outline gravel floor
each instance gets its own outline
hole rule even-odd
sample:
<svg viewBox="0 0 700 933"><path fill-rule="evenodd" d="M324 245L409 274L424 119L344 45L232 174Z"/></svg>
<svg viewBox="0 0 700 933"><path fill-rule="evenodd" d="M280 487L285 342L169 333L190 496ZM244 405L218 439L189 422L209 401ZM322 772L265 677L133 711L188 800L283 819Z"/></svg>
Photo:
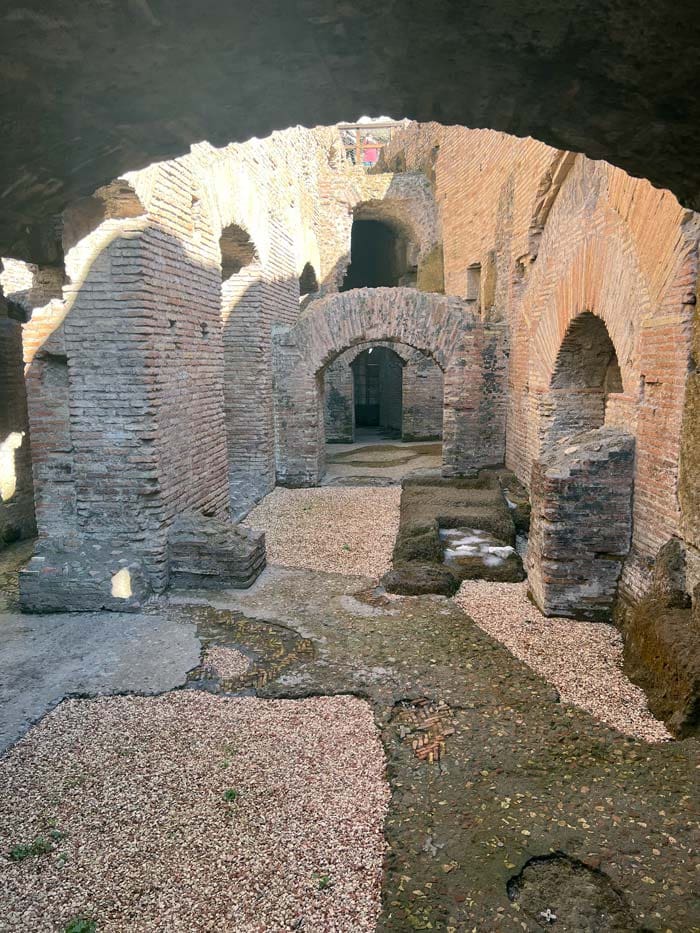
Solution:
<svg viewBox="0 0 700 933"><path fill-rule="evenodd" d="M299 489L276 488L247 516L246 525L265 531L268 563L284 566L378 578L390 568L392 551L398 529L401 488L397 487L329 487Z"/></svg>
<svg viewBox="0 0 700 933"><path fill-rule="evenodd" d="M236 649L218 646L207 649L203 659L203 666L215 676L223 680L230 680L243 676L250 666L250 661L243 653Z"/></svg>
<svg viewBox="0 0 700 933"><path fill-rule="evenodd" d="M65 701L35 727L0 761L0 870L4 894L0 928L4 931L64 931L75 919L95 920L99 932L235 930L239 933L298 930L322 933L374 930L379 909L384 840L381 830L390 792L384 778L385 761L369 704L351 696L319 697L296 701L222 698L186 690L156 698L121 697Z"/></svg>
<svg viewBox="0 0 700 933"><path fill-rule="evenodd" d="M468 581L463 583L454 600L482 629L502 643L515 655L557 688L563 701L585 709L601 721L629 735L651 742L660 742L672 738L665 726L650 713L643 691L631 683L622 671L622 640L619 632L610 625L544 617L527 597L527 583L495 583L483 581Z"/></svg>

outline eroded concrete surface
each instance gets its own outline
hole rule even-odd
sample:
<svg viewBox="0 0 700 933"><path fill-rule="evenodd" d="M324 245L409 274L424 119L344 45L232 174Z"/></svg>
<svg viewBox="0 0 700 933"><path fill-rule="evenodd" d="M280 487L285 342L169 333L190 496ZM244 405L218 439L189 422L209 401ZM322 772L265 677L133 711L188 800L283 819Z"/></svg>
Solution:
<svg viewBox="0 0 700 933"><path fill-rule="evenodd" d="M576 708L560 704L555 691L472 623L452 601L439 597L388 599L372 590L370 580L270 567L251 590L208 596L212 619L220 625L226 611L283 625L312 646L256 689L259 696L291 697L352 691L370 699L383 733L393 794L386 829L388 848L381 930L509 931L550 929L570 931L627 930L700 931L700 909L697 901L699 746L694 740L652 746L623 736ZM170 610L185 620L209 615L204 602L195 609L188 605L192 594L171 598ZM561 852L555 864L539 858Z"/></svg>
<svg viewBox="0 0 700 933"><path fill-rule="evenodd" d="M154 606L148 619L132 616L132 637L147 679L151 648L162 661L165 640L183 638L181 669L199 656L199 645L235 645L251 659L251 667L240 682L217 683L195 668L187 678L187 688L292 698L316 694L355 693L371 701L385 744L392 795L386 830L388 848L380 930L529 931L700 931L700 909L697 901L699 744L694 740L652 746L623 736L578 709L561 704L553 689L482 632L449 600L441 597L387 598L361 578L269 567L251 590L213 593L174 593ZM15 636L35 641L25 649L53 664L66 641L47 632L51 619L22 617L29 630ZM80 615L53 617L58 625L84 632L89 620ZM81 666L104 669L96 634L94 652L83 651ZM137 636L138 625L152 625L148 638ZM98 616L93 618L105 633L110 625ZM126 638L113 650L126 652Z"/></svg>
<svg viewBox="0 0 700 933"><path fill-rule="evenodd" d="M194 624L174 621L158 615L108 613L74 613L34 615L5 610L16 608L16 566L29 556L25 544L0 552L0 584L3 602L0 607L0 752L22 736L29 726L64 697L71 694L86 695L129 693L160 693L184 684L189 671L200 662L200 644Z"/></svg>

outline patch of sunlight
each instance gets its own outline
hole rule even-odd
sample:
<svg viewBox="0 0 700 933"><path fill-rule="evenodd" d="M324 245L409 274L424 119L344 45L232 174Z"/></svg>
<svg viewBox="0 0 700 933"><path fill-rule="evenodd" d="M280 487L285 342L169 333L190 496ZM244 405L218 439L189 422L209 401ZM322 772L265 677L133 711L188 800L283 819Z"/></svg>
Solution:
<svg viewBox="0 0 700 933"><path fill-rule="evenodd" d="M111 591L112 597L126 599L132 597L131 579L129 569L123 568L112 576L111 583Z"/></svg>
<svg viewBox="0 0 700 933"><path fill-rule="evenodd" d="M8 501L15 493L17 486L17 476L15 466L15 450L21 446L25 432L11 432L0 445L0 498L4 501Z"/></svg>

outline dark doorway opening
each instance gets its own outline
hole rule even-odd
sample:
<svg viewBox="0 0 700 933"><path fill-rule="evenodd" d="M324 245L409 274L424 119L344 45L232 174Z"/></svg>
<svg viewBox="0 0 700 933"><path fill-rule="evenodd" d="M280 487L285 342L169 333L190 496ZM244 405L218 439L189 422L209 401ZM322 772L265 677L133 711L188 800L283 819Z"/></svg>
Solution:
<svg viewBox="0 0 700 933"><path fill-rule="evenodd" d="M401 437L402 425L402 387L403 363L400 357L392 350L381 346L362 351L352 364L354 388L354 404L355 426L359 428L378 429Z"/></svg>
<svg viewBox="0 0 700 933"><path fill-rule="evenodd" d="M406 245L405 240L386 224L375 220L354 220L351 235L351 262L340 290L345 291L356 288L367 287L396 287L407 272Z"/></svg>

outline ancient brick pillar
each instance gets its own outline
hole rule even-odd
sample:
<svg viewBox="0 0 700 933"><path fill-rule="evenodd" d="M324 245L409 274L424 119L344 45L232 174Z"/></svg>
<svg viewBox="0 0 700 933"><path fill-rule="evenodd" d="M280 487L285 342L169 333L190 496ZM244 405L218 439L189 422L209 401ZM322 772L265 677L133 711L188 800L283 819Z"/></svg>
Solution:
<svg viewBox="0 0 700 933"><path fill-rule="evenodd" d="M534 464L531 484L532 518L527 562L531 595L544 614L552 616L568 616L598 621L609 620L624 557L630 548L635 438L616 430L605 427L567 438L559 443Z"/></svg>

